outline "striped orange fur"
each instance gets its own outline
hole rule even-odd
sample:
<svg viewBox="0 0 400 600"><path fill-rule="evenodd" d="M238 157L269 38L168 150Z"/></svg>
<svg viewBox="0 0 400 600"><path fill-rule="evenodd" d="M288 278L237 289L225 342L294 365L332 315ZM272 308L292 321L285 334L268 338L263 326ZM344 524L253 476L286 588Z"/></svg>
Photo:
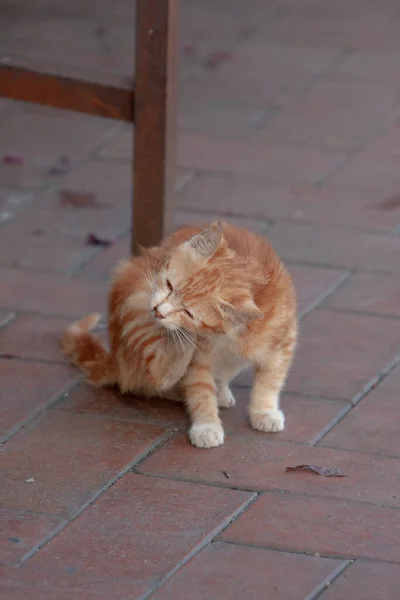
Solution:
<svg viewBox="0 0 400 600"><path fill-rule="evenodd" d="M283 430L284 417L279 408L279 394L284 384L296 344L297 328L295 293L290 277L270 245L263 237L226 223L216 222L205 228L184 228L174 233L158 247L143 250L142 255L122 262L117 266L112 282L109 299L109 352L89 330L96 324L97 315L91 315L72 325L64 332L63 345L66 352L85 373L89 382L95 385L118 385L122 392L131 391L149 396L156 395L185 400L191 420L189 435L193 444L199 447L211 447L223 444L224 434L217 408L233 406L234 398L229 386L230 380L249 364L255 367L255 380L249 404L250 425L261 431L272 432Z"/></svg>

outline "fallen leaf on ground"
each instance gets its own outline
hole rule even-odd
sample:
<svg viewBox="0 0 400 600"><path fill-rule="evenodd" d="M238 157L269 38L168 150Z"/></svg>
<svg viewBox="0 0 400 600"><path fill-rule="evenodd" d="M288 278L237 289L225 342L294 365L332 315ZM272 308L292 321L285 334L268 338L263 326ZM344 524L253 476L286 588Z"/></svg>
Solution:
<svg viewBox="0 0 400 600"><path fill-rule="evenodd" d="M209 56L204 63L204 67L209 70L214 70L218 68L222 63L230 61L232 58L232 53L225 51L216 51Z"/></svg>
<svg viewBox="0 0 400 600"><path fill-rule="evenodd" d="M21 156L9 155L4 155L2 160L3 164L10 165L20 165L23 163L23 159Z"/></svg>
<svg viewBox="0 0 400 600"><path fill-rule="evenodd" d="M381 210L392 210L400 208L400 193L398 193L381 202L378 206Z"/></svg>
<svg viewBox="0 0 400 600"><path fill-rule="evenodd" d="M94 194L89 192L77 192L70 190L60 190L59 195L62 205L67 206L71 206L77 208L82 208L97 207L98 205L96 198Z"/></svg>
<svg viewBox="0 0 400 600"><path fill-rule="evenodd" d="M294 467L287 467L285 472L305 471L312 472L325 477L347 477L343 473L341 467L316 466L318 465L305 464L307 465L298 465Z"/></svg>
<svg viewBox="0 0 400 600"><path fill-rule="evenodd" d="M93 233L90 233L87 238L86 243L89 245L107 247L113 244L114 240L109 239L105 238L102 238Z"/></svg>
<svg viewBox="0 0 400 600"><path fill-rule="evenodd" d="M54 164L49 170L49 174L52 175L61 175L65 174L69 172L71 168L71 165L68 157L64 156L61 156Z"/></svg>

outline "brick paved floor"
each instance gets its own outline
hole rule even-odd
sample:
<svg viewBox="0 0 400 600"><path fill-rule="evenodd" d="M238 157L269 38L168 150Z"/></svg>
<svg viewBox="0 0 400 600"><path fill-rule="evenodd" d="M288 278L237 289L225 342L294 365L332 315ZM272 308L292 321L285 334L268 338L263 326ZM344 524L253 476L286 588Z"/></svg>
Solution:
<svg viewBox="0 0 400 600"><path fill-rule="evenodd" d="M282 402L288 418L284 433L266 436L250 429L245 416L251 378L246 373L236 383L237 407L222 414L228 437L223 447L205 452L190 446L186 437L187 419L182 408L172 403L119 397L111 392L87 388L64 359L56 343L61 329L72 319L93 310L103 310L109 270L128 250L131 128L109 121L0 100L0 155L22 156L22 165L0 165L0 596L6 600L116 599L199 600L398 600L400 585L400 137L400 10L397 0L182 0L180 89L181 95L176 221L177 225L222 217L268 235L290 268L298 289L302 338ZM0 7L0 55L29 62L48 70L75 73L95 80L131 78L133 0L7 1ZM285 473L286 467L302 463L340 466L348 477L329 479L306 473ZM61 203L60 190L95 193L96 207L74 207ZM84 245L89 231L119 240L105 251ZM63 157L69 158L70 172L52 176L51 169Z"/></svg>

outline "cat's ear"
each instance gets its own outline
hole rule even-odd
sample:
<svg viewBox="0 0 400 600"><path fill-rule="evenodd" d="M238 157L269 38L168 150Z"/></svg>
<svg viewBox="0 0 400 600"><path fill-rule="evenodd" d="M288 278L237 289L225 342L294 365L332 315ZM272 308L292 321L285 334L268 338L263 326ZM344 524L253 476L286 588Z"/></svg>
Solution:
<svg viewBox="0 0 400 600"><path fill-rule="evenodd" d="M257 319L261 319L264 315L254 302L253 298L249 295L242 298L233 304L225 302L220 302L220 309L224 317L227 318L235 324L240 325L249 323Z"/></svg>
<svg viewBox="0 0 400 600"><path fill-rule="evenodd" d="M167 254L166 250L162 247L157 246L144 248L146 247L139 246L140 256L145 257L149 263L153 267L159 268L163 264L164 264L167 258Z"/></svg>
<svg viewBox="0 0 400 600"><path fill-rule="evenodd" d="M212 257L221 243L223 238L222 221L216 221L190 239L188 245L201 259L206 260Z"/></svg>

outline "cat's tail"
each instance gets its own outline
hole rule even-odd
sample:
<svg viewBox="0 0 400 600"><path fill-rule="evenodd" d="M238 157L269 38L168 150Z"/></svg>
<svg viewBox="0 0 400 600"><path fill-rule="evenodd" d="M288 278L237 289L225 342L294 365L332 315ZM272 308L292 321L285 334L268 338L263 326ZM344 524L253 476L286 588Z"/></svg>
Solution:
<svg viewBox="0 0 400 600"><path fill-rule="evenodd" d="M71 358L72 362L84 372L89 383L96 386L101 386L112 385L116 383L116 377L109 353L101 342L95 335L90 332L97 324L102 316L99 314L91 314L67 327L63 334L61 342L62 347L65 353Z"/></svg>

